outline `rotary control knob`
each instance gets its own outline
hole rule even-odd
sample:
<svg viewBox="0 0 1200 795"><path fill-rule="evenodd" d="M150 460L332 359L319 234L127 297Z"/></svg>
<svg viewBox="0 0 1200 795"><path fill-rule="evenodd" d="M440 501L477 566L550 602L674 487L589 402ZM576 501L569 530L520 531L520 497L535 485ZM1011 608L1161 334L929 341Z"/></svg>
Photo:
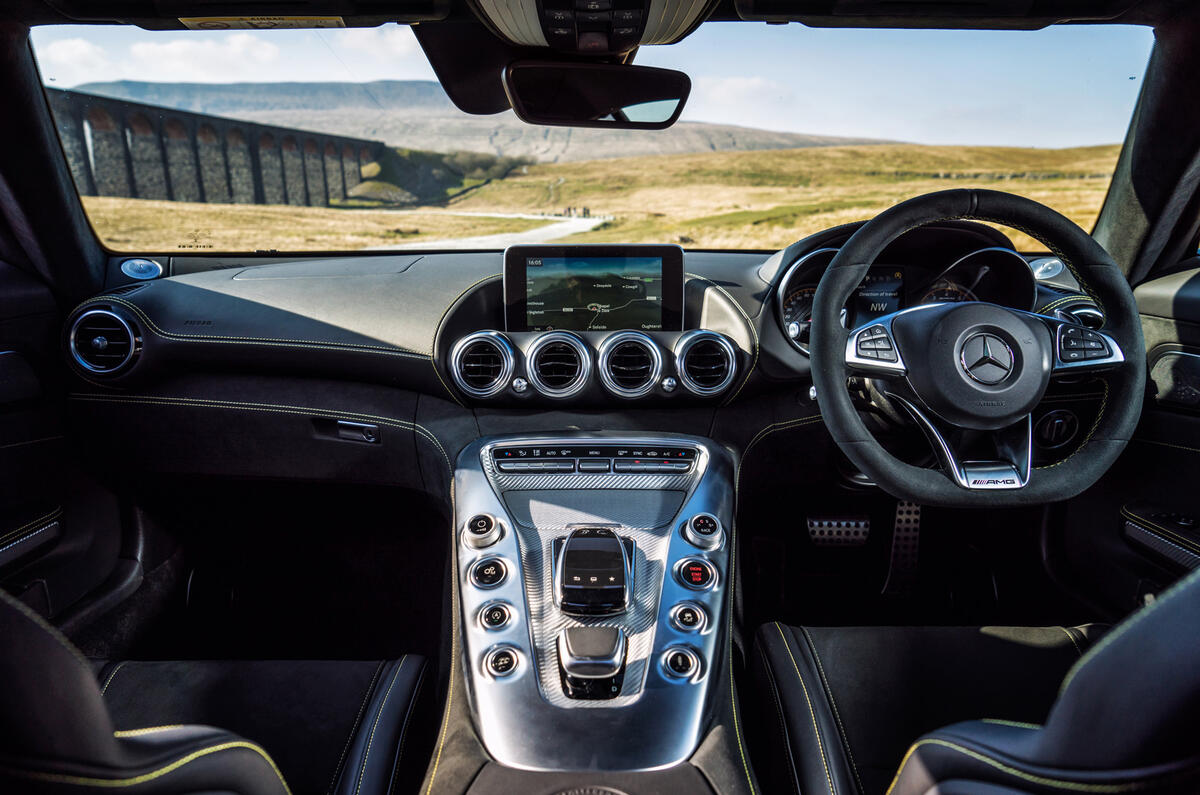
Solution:
<svg viewBox="0 0 1200 795"><path fill-rule="evenodd" d="M683 534L687 541L697 547L707 550L715 549L720 546L723 540L723 533L721 523L714 515L707 513L700 513L690 518L683 528Z"/></svg>
<svg viewBox="0 0 1200 795"><path fill-rule="evenodd" d="M478 514L468 519L464 526L463 537L465 543L469 546L476 549L486 548L497 542L503 534L502 527L499 521L489 514Z"/></svg>

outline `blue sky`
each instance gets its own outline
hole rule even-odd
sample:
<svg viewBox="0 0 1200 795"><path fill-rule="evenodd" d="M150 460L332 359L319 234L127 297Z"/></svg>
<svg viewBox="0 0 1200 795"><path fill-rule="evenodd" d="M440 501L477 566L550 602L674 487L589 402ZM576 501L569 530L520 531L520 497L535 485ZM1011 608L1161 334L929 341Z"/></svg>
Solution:
<svg viewBox="0 0 1200 795"><path fill-rule="evenodd" d="M706 24L678 45L641 48L636 63L681 69L692 77L694 88L684 119L808 133L883 138L924 143L1038 146L1056 147L1120 142L1124 137L1154 39L1149 29L1129 26L1062 26L1034 32L990 31L839 30L746 23ZM152 32L120 27L60 26L34 29L35 48L47 83L66 88L86 81L123 79L194 82L435 79L409 28L390 25L372 29L308 31Z"/></svg>

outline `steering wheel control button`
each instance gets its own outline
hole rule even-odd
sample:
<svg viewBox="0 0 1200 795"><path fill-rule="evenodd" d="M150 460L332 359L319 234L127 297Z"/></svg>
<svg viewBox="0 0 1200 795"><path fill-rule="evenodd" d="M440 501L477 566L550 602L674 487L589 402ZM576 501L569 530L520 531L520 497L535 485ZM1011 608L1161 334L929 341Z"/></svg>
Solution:
<svg viewBox="0 0 1200 795"><path fill-rule="evenodd" d="M475 563L470 572L471 580L475 586L484 589L492 589L503 583L507 575L507 568L500 558L488 558Z"/></svg>
<svg viewBox="0 0 1200 795"><path fill-rule="evenodd" d="M687 602L675 606L670 613L670 621L675 628L685 632L702 632L707 623L707 615L703 608L693 603Z"/></svg>
<svg viewBox="0 0 1200 795"><path fill-rule="evenodd" d="M677 571L677 577L681 584L690 589L699 591L708 590L714 585L716 578L716 571L708 561L700 558L685 558L679 565Z"/></svg>
<svg viewBox="0 0 1200 795"><path fill-rule="evenodd" d="M485 657L484 666L488 673L497 678L504 678L513 674L518 667L519 659L514 649L501 647L492 650Z"/></svg>
<svg viewBox="0 0 1200 795"><path fill-rule="evenodd" d="M500 603L493 603L485 606L480 612L479 617L480 622L485 629L492 630L496 630L501 629L510 623L512 616L510 609L506 604Z"/></svg>
<svg viewBox="0 0 1200 795"><path fill-rule="evenodd" d="M672 647L665 652L662 659L664 669L668 675L674 678L683 679L694 677L700 668L700 661L695 652L685 647Z"/></svg>
<svg viewBox="0 0 1200 795"><path fill-rule="evenodd" d="M1074 362L1111 357L1111 352L1102 335L1090 329L1072 326L1063 326L1060 342L1059 357L1062 362Z"/></svg>
<svg viewBox="0 0 1200 795"><path fill-rule="evenodd" d="M887 329L881 324L876 324L856 333L853 338L853 352L856 358L867 364L878 362L881 366L886 367L899 364L899 358L893 341Z"/></svg>
<svg viewBox="0 0 1200 795"><path fill-rule="evenodd" d="M490 514L479 514L470 518L465 525L464 539L468 546L479 549L490 546L498 541L502 534L501 524Z"/></svg>
<svg viewBox="0 0 1200 795"><path fill-rule="evenodd" d="M695 546L703 549L710 550L719 547L722 542L723 536L721 525L717 518L711 514L702 513L694 516L685 524L683 532L685 539Z"/></svg>

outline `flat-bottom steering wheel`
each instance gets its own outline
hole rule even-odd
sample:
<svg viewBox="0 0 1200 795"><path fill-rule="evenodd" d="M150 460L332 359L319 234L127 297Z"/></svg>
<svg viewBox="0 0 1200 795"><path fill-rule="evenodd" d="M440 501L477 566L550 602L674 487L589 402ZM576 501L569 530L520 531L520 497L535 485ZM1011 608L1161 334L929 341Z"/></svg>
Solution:
<svg viewBox="0 0 1200 795"><path fill-rule="evenodd" d="M1137 308L1128 281L1105 250L1073 222L1042 204L1015 195L987 190L951 190L919 196L888 209L861 227L840 250L821 279L814 298L810 350L812 375L824 421L837 445L861 471L892 496L925 504L966 507L1027 505L1065 500L1091 486L1112 466L1132 434L1140 416L1146 376L1144 343ZM914 227L951 219L983 220L1015 228L1042 242L1063 261L1106 318L1102 331L1023 311L977 301L923 305L894 312L849 331L842 326L840 313L884 247ZM1033 468L1032 416L1053 376L1098 374L1104 389L1098 415L1079 446L1063 460L1047 467ZM852 374L877 379L878 391L904 408L927 435L939 460L939 470L910 465L889 454L865 426L846 386Z"/></svg>

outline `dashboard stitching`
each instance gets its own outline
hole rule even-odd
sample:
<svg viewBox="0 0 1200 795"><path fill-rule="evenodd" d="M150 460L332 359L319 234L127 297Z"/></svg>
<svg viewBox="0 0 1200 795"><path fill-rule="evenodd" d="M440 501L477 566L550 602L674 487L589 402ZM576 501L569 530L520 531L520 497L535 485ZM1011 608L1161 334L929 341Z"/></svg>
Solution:
<svg viewBox="0 0 1200 795"><path fill-rule="evenodd" d="M0 535L0 544L4 543L10 539L19 535L23 532L32 528L40 524L44 524L60 517L62 513L62 508L58 507L44 515L32 520L9 532Z"/></svg>
<svg viewBox="0 0 1200 795"><path fill-rule="evenodd" d="M711 286L725 296L744 318L753 338L753 356L751 364L742 382L734 393L725 401L725 406L733 402L738 396L750 379L756 366L759 355L759 338L754 324L743 308L725 289L708 278L691 273L686 273L686 277L700 280Z"/></svg>
<svg viewBox="0 0 1200 795"><path fill-rule="evenodd" d="M502 274L491 274L478 280L466 288L446 306L434 330L434 334L430 344L430 354L429 359L437 377L453 400L461 406L465 406L455 393L443 379L435 358L431 355L435 349L436 341L447 316L453 307L466 295L476 287L492 279L502 278Z"/></svg>
<svg viewBox="0 0 1200 795"><path fill-rule="evenodd" d="M411 430L423 437L438 449L446 463L448 470L452 470L448 455L438 439L424 426L404 420L377 415L299 406L202 399L151 396L147 397L120 395L99 395L72 393L69 399L92 402L139 403L154 405L179 405L203 408L219 408L310 416L315 414L337 419L354 421L366 419L405 430Z"/></svg>
<svg viewBox="0 0 1200 795"><path fill-rule="evenodd" d="M215 335L183 334L167 331L159 327L139 305L114 296L99 296L83 302L74 311L90 304L101 303L111 303L120 305L135 313L149 328L155 335L171 340L195 342L209 342L222 344L233 343L287 347L359 351L421 359L430 359L429 354L406 350L393 346L378 346L354 343L321 342L309 340L297 340L282 338L256 337L238 337Z"/></svg>

